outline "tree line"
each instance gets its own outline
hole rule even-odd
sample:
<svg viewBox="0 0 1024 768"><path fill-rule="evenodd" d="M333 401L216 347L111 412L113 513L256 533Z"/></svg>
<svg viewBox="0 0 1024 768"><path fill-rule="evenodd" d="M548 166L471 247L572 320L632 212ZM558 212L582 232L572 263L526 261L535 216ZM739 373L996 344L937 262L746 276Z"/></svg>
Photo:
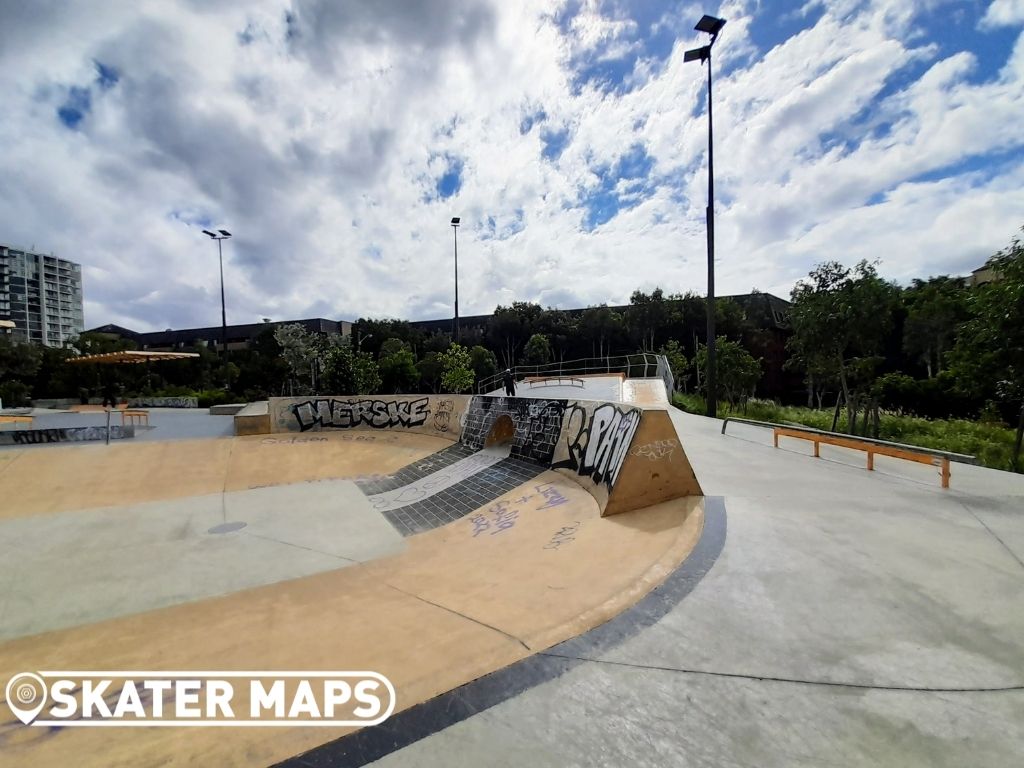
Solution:
<svg viewBox="0 0 1024 768"><path fill-rule="evenodd" d="M834 410L833 427L843 410L848 432L876 435L882 411L932 417L998 418L1018 425L1018 451L1024 423L1024 253L1019 237L987 262L996 279L975 287L956 276L929 277L902 287L879 276L876 265L865 261L850 267L833 260L820 263L792 289L787 316L781 324L762 294L717 301L718 371L722 397L734 405L753 395ZM201 345L198 358L151 367L70 366L63 363L68 356L133 348L131 341L85 333L68 349L40 348L0 336L0 396L7 405L45 397L84 397L96 394L113 379L129 394L198 394L207 402L315 392L349 393L466 392L501 369L653 351L667 356L680 390L702 393L705 367L705 299L692 293L667 295L657 287L649 293L636 289L623 309L600 304L581 310L559 310L524 301L497 307L485 327L463 328L459 345L445 332L427 332L399 319L359 318L347 338L311 334L300 326L269 326L244 350L232 351L227 360Z"/></svg>

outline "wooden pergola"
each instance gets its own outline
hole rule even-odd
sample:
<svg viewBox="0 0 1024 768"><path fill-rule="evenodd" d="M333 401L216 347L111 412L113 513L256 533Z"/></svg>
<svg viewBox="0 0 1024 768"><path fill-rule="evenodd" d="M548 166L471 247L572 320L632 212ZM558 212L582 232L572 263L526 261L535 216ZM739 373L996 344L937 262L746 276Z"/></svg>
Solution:
<svg viewBox="0 0 1024 768"><path fill-rule="evenodd" d="M144 351L125 350L125 351L84 355L67 359L67 363L124 364L143 364L151 362L186 359L199 357L199 353Z"/></svg>

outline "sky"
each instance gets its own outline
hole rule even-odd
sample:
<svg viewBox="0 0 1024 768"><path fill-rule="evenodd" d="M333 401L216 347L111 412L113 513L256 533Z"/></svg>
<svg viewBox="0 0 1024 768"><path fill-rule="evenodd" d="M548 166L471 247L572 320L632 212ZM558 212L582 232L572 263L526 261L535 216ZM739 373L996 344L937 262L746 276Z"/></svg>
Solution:
<svg viewBox="0 0 1024 768"><path fill-rule="evenodd" d="M1021 232L1024 216L1024 0L730 0L721 4L627 0L387 0L143 0L83 2L0 0L0 243L58 255L82 263L86 329L111 322L141 331L220 324L218 249L200 230L223 229L228 323L313 317L433 319L452 316L454 269L451 217L458 216L459 314L483 314L518 300L562 308L627 303L634 289L706 292L707 67L682 60L685 51L708 41L692 27L705 11L728 21L713 48L717 294L763 290L786 298L795 282L821 261L878 260L881 275L903 284L929 275L969 273Z"/></svg>

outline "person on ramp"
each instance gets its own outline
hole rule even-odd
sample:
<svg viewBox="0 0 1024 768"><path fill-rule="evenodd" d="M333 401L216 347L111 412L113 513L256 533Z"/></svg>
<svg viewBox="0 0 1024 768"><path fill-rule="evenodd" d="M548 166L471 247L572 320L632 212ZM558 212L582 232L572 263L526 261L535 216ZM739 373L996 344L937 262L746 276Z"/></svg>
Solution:
<svg viewBox="0 0 1024 768"><path fill-rule="evenodd" d="M515 379L513 374L510 369L507 368L504 373L503 380L506 396L515 396Z"/></svg>

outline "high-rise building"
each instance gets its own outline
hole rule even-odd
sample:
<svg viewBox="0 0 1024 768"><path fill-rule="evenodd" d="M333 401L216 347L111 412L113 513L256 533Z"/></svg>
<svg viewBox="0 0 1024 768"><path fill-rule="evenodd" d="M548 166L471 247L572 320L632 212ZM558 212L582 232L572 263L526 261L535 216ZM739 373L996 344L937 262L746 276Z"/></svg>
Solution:
<svg viewBox="0 0 1024 768"><path fill-rule="evenodd" d="M14 339L57 347L61 346L84 330L83 305L80 265L54 256L20 249L0 244L0 319L8 319L15 324L9 332Z"/></svg>

